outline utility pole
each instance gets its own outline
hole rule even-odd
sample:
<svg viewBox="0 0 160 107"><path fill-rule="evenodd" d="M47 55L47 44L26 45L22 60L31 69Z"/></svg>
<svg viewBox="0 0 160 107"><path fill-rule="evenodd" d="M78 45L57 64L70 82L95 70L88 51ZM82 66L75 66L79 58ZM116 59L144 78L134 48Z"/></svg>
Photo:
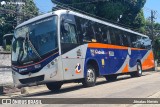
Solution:
<svg viewBox="0 0 160 107"><path fill-rule="evenodd" d="M21 3L23 1L21 0L15 0L17 6L16 7L16 13L23 13L22 12L22 5L17 3ZM19 25L22 21L21 15L19 15L17 14L17 25Z"/></svg>
<svg viewBox="0 0 160 107"><path fill-rule="evenodd" d="M153 42L154 40L154 23L155 15L155 11L151 10L151 38Z"/></svg>
<svg viewBox="0 0 160 107"><path fill-rule="evenodd" d="M155 46L154 35L154 23L155 15L156 11L151 10L151 37L153 50L155 58L156 58L156 57L155 48L154 50Z"/></svg>

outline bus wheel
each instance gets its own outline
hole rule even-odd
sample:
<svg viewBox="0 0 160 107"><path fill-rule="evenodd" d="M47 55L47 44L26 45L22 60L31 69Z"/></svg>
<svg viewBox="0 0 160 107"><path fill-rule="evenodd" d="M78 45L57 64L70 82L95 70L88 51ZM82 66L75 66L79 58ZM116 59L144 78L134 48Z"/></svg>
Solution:
<svg viewBox="0 0 160 107"><path fill-rule="evenodd" d="M131 77L141 77L142 75L142 67L140 63L141 62L137 62L137 71L133 72L130 73Z"/></svg>
<svg viewBox="0 0 160 107"><path fill-rule="evenodd" d="M108 82L116 81L117 77L117 75L106 75L105 77Z"/></svg>
<svg viewBox="0 0 160 107"><path fill-rule="evenodd" d="M60 82L53 82L51 83L47 83L46 85L48 89L54 92L59 91L62 85L62 83Z"/></svg>
<svg viewBox="0 0 160 107"><path fill-rule="evenodd" d="M83 86L88 87L94 86L96 82L96 77L95 68L89 65L87 68L87 77L84 78L82 82Z"/></svg>

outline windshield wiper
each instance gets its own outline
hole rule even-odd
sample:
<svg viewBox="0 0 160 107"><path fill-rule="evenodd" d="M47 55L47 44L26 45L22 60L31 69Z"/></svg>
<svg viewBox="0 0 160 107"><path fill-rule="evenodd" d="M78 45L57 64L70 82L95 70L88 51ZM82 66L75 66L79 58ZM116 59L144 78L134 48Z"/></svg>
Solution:
<svg viewBox="0 0 160 107"><path fill-rule="evenodd" d="M37 56L41 59L42 59L40 55L36 49L35 48L31 41L30 42L28 31L26 34L27 43L28 42L30 46L33 50L36 55Z"/></svg>

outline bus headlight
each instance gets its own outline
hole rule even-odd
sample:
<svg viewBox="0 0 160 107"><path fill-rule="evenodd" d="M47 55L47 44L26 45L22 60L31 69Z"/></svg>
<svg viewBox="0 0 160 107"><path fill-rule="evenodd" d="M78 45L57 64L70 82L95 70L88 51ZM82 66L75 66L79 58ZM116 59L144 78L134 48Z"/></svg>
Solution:
<svg viewBox="0 0 160 107"><path fill-rule="evenodd" d="M53 61L52 60L51 65L54 65L55 63L55 61Z"/></svg>
<svg viewBox="0 0 160 107"><path fill-rule="evenodd" d="M58 58L55 59L48 64L47 67L50 68L57 64Z"/></svg>

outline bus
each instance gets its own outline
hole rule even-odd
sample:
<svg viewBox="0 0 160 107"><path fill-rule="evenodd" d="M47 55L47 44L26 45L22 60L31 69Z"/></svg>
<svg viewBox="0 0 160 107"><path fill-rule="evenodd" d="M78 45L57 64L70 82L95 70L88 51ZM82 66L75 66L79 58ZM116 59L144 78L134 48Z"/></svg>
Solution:
<svg viewBox="0 0 160 107"><path fill-rule="evenodd" d="M90 87L95 85L97 77L105 77L107 81L115 81L119 75L125 74L129 74L133 77L140 77L143 71L153 69L154 67L154 58L151 43L151 41L148 36L144 35L122 27L116 25L90 16L85 14L70 10L60 9L47 14L41 15L22 23L15 28L14 35L12 43L12 67L13 79L15 86L19 88L27 86L31 86L43 84L46 84L49 90L54 91L58 91L64 83L73 82L77 82L81 83L86 87Z"/></svg>

